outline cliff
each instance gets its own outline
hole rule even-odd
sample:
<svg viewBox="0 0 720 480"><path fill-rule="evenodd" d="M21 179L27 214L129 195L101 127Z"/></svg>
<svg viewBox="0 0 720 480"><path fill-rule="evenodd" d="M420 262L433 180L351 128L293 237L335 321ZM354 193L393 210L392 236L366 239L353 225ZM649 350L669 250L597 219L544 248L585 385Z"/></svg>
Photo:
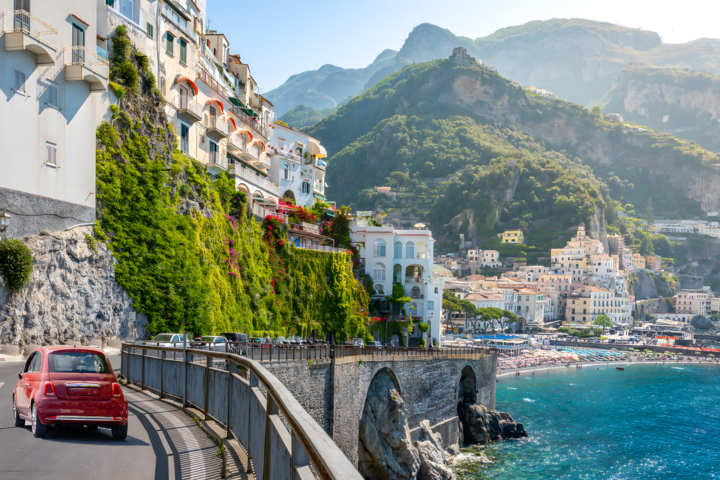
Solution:
<svg viewBox="0 0 720 480"><path fill-rule="evenodd" d="M651 299L656 299L659 297L672 297L676 295L680 285L678 278L667 274L656 274L643 270L634 270L630 273L629 280L628 290L630 294L635 296L637 301Z"/></svg>
<svg viewBox="0 0 720 480"><path fill-rule="evenodd" d="M720 151L720 76L705 72L694 71L687 69L658 68L642 64L629 64L618 74L616 84L600 102L605 111L622 114L625 120L652 127L688 140L692 140L712 151Z"/></svg>

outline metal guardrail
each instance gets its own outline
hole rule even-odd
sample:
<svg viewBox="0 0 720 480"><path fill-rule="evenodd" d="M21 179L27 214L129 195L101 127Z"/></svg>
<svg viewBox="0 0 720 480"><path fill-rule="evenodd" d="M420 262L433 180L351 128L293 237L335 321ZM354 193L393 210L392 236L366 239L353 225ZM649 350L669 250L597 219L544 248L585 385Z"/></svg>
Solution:
<svg viewBox="0 0 720 480"><path fill-rule="evenodd" d="M314 480L313 469L320 478L362 480L361 475L322 428L303 408L284 385L257 361L236 354L212 352L195 349L186 349L187 358L182 359L183 349L124 343L122 347L122 373L130 381L141 384L141 388L158 391L162 397L169 395L182 399L184 406L192 404L201 409L207 418L211 417L226 426L228 437L236 437L246 449L255 478L286 480ZM213 367L214 360L223 360L228 364L225 371ZM196 355L205 356L205 365L194 363L191 358ZM182 356L180 361L168 358L168 353ZM238 373L238 367L248 373L245 377ZM290 431L286 429L280 414L290 427ZM261 383L265 390L266 396L260 390Z"/></svg>
<svg viewBox="0 0 720 480"><path fill-rule="evenodd" d="M2 12L2 33L18 32L22 32L39 41L53 48L53 50L57 50L58 30L23 9L11 11Z"/></svg>

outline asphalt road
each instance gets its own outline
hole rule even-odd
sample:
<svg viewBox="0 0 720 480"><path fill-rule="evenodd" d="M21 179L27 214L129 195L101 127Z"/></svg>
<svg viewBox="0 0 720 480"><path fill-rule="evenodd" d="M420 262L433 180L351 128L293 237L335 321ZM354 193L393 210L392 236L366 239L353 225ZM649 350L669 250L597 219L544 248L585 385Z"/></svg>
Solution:
<svg viewBox="0 0 720 480"><path fill-rule="evenodd" d="M46 438L38 439L33 437L29 424L24 428L13 427L12 418L12 392L24 363L18 362L0 362L0 478L4 480L19 479L94 479L209 479L220 478L221 459L215 455L217 448L188 415L165 402L130 389L123 389L130 404L129 432L126 441L113 440L109 429L88 430L84 428L49 428ZM108 357L117 374L120 366L120 355Z"/></svg>

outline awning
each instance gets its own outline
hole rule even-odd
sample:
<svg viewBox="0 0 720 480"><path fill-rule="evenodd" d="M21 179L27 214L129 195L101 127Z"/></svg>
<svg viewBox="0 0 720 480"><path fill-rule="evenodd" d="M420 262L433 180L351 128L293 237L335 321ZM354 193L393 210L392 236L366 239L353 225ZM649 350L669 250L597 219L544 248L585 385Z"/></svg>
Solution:
<svg viewBox="0 0 720 480"><path fill-rule="evenodd" d="M225 113L223 103L216 99L211 99L207 101L206 106L208 106L212 104L212 103L216 103L220 108L223 114Z"/></svg>
<svg viewBox="0 0 720 480"><path fill-rule="evenodd" d="M319 199L324 201L326 198L325 196L317 193L314 193L314 198Z"/></svg>
<svg viewBox="0 0 720 480"><path fill-rule="evenodd" d="M245 135L248 139L251 143L253 139L253 136L251 132L247 129L242 129L237 132L237 133L241 135Z"/></svg>
<svg viewBox="0 0 720 480"><path fill-rule="evenodd" d="M249 108L245 107L241 107L241 110L246 114L251 117L257 118L259 117L257 113L253 110Z"/></svg>
<svg viewBox="0 0 720 480"><path fill-rule="evenodd" d="M258 139L259 140L255 140L253 143L260 145L262 145L262 149L264 152L266 148L265 143Z"/></svg>
<svg viewBox="0 0 720 480"><path fill-rule="evenodd" d="M197 95L199 91L197 85L191 80L187 77L186 76L182 76L177 79L176 83L178 83L185 82L189 84L193 90L195 95Z"/></svg>
<svg viewBox="0 0 720 480"><path fill-rule="evenodd" d="M229 121L233 125L234 129L233 131L237 130L237 126L233 118L231 117L230 116Z"/></svg>
<svg viewBox="0 0 720 480"><path fill-rule="evenodd" d="M327 157L327 153L324 147L318 143L312 140L310 140L308 147L308 153L315 156L319 158Z"/></svg>
<svg viewBox="0 0 720 480"><path fill-rule="evenodd" d="M236 106L241 108L245 108L245 106L242 101L241 101L235 97L230 97L230 102Z"/></svg>

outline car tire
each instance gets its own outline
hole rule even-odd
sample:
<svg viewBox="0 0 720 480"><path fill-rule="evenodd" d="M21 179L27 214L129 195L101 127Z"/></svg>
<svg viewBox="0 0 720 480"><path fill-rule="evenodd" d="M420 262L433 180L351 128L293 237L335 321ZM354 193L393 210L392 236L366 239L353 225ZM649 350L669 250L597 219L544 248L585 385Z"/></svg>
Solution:
<svg viewBox="0 0 720 480"><path fill-rule="evenodd" d="M36 406L33 402L32 407L32 432L35 438L41 438L45 437L47 430L47 425L42 424L39 419Z"/></svg>
<svg viewBox="0 0 720 480"><path fill-rule="evenodd" d="M126 439L128 431L128 424L126 423L125 425L121 426L114 427L111 429L112 435L115 440L121 441Z"/></svg>
<svg viewBox="0 0 720 480"><path fill-rule="evenodd" d="M16 405L15 397L13 395L13 414L14 426L17 427L24 427L25 425L25 420L22 419L19 415Z"/></svg>

